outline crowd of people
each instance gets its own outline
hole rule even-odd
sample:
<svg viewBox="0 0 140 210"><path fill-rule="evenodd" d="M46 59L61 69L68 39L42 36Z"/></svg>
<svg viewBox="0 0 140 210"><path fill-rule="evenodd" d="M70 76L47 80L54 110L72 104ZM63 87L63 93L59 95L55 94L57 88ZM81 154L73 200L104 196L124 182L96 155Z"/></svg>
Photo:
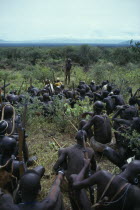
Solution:
<svg viewBox="0 0 140 210"><path fill-rule="evenodd" d="M0 209L3 210L36 210L55 209L60 210L65 209L61 189L64 179L67 184L69 198L72 210L88 210L92 209L99 210L140 210L140 198L139 200L140 187L139 183L140 179L140 153L136 152L140 150L139 145L131 141L134 132L137 132L137 143L140 139L140 120L139 113L140 101L139 88L133 95L131 87L129 88L130 96L127 104L121 93L122 92L107 80L98 85L92 80L90 84L86 84L84 81L80 81L78 86L72 89L66 89L58 77L54 84L46 79L44 89L39 89L31 85L28 89L29 98L28 103L34 103L34 98L37 98L39 102L44 106L41 114L45 117L50 114L55 115L50 111L49 107L53 105L56 96L60 101L64 99L73 109L78 101L83 101L87 96L89 99L89 103L93 105L93 112L86 112L82 114L82 119L77 126L78 130L75 138L77 142L72 147L61 148L58 152L58 158L52 170L56 172L56 178L47 197L41 201L37 201L37 196L41 189L40 181L44 174L45 169L42 165L32 169L27 168L33 164L35 157L29 157L28 146L26 142L27 136L23 120L15 111L15 106L19 106L25 104L25 95L18 95L16 91L12 91L8 94L0 94L0 115L1 119L0 124ZM112 174L102 168L98 167L98 163L97 159L101 156L106 158L120 169L120 173L116 174ZM69 74L66 79L69 83ZM85 116L89 116L88 120Z"/></svg>

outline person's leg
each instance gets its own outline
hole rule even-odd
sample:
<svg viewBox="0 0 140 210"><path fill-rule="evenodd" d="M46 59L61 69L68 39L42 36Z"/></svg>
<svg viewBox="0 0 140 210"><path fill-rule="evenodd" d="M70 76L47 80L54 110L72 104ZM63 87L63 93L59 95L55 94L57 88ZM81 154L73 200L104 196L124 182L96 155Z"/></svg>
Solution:
<svg viewBox="0 0 140 210"><path fill-rule="evenodd" d="M70 84L70 70L68 73L68 84Z"/></svg>
<svg viewBox="0 0 140 210"><path fill-rule="evenodd" d="M105 145L107 144L103 144L101 143L96 141L93 135L90 140L90 144L93 149L95 152L99 152L102 153L107 146Z"/></svg>
<svg viewBox="0 0 140 210"><path fill-rule="evenodd" d="M110 161L116 165L121 168L126 162L125 161L119 152L118 152L107 146L103 151L103 155L107 157Z"/></svg>

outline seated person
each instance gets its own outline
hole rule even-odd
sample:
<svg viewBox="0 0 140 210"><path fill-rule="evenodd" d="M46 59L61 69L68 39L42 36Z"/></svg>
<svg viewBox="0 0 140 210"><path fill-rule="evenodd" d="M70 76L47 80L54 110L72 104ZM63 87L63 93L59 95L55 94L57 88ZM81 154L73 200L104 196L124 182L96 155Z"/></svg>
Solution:
<svg viewBox="0 0 140 210"><path fill-rule="evenodd" d="M94 210L117 210L121 209L126 210L136 210L140 209L140 202L139 195L140 191L139 187L138 187L134 185L137 181L137 177L140 173L140 161L134 161L127 165L124 171L122 172L118 175L113 175L107 171L100 170L87 179L84 179L87 170L89 165L90 160L85 160L85 164L83 168L79 174L77 175L72 175L71 178L73 181L73 185L74 189L78 189L80 190L82 189L93 185L97 185L97 202L94 206Z"/></svg>
<svg viewBox="0 0 140 210"><path fill-rule="evenodd" d="M62 167L64 168L65 166L65 174L68 181L69 196L73 210L78 209L85 209L89 210L90 203L87 196L86 192L83 188L79 195L79 191L73 191L71 187L70 179L70 175L74 173L74 174L78 174L82 168L84 164L84 159L85 153L87 154L91 161L91 171L90 169L89 173L94 173L92 172L96 171L96 162L94 157L94 153L92 149L88 147L85 148L84 145L84 141L85 141L87 137L85 131L78 130L76 137L77 142L78 143L73 146L69 147L59 150L59 157L57 161L54 166L54 170L57 171L58 169Z"/></svg>
<svg viewBox="0 0 140 210"><path fill-rule="evenodd" d="M49 193L49 194L43 201L39 202L35 199L37 199L37 196L41 188L40 183L40 174L39 174L34 170L29 170L23 175L20 181L20 185L19 187L21 192L22 202L17 205L13 203L13 199L12 198L9 194L5 194L2 192L1 191L0 198L0 209L3 210L43 210L47 209L54 210L64 210L63 203L60 191L60 185L64 175L62 171L58 171L58 174L56 179Z"/></svg>
<svg viewBox="0 0 140 210"><path fill-rule="evenodd" d="M94 104L94 114L92 114L92 118L87 122L83 123L83 126L81 126L81 129L85 130L89 134L90 142L91 140L91 145L95 151L100 152L102 152L103 147L104 149L104 144L112 142L111 141L112 135L111 128L111 124L109 119L107 115L103 114L102 115L102 111L104 107L103 103L100 101L96 101ZM93 125L94 125L94 136L91 136L91 130L90 130Z"/></svg>

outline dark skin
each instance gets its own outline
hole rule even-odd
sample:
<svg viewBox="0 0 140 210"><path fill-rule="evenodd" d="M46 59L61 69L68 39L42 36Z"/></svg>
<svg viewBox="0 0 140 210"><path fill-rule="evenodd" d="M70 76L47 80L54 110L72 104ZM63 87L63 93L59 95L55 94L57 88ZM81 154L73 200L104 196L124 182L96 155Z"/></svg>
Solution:
<svg viewBox="0 0 140 210"><path fill-rule="evenodd" d="M123 99L122 95L113 95L111 96L113 100L114 98L115 107L119 105L125 105L124 99Z"/></svg>
<svg viewBox="0 0 140 210"><path fill-rule="evenodd" d="M127 134L129 132L130 134L130 129L132 122L132 120L126 120L122 119L114 118L115 124L114 123L116 130L117 128L117 132L115 132L116 143L118 150L119 151L116 151L113 149L107 146L104 150L103 153L110 161L116 165L121 168L126 162L126 160L130 157L134 156L134 152L128 147L129 139L124 135Z"/></svg>
<svg viewBox="0 0 140 210"><path fill-rule="evenodd" d="M114 109L114 103L111 97L112 96L109 96L105 98L104 97L103 102L106 103L106 110L108 115L112 113Z"/></svg>
<svg viewBox="0 0 140 210"><path fill-rule="evenodd" d="M12 94L8 94L6 98L7 100L8 101L12 104L17 104L18 103L20 99L18 95Z"/></svg>
<svg viewBox="0 0 140 210"><path fill-rule="evenodd" d="M114 199L114 201L118 201L107 206L101 205L95 207L95 209L102 210L116 210L120 209L127 210L135 210L136 208L140 209L140 202L139 197L140 189L134 185L130 184L134 177L140 173L140 161L135 161L133 164L133 162L129 164L123 172L113 178L108 189L103 197L105 202L105 200L109 202L117 192L119 192L117 196ZM88 162L87 160L83 168L80 173L76 176L77 175L72 175L73 183L73 187L76 189L82 189L92 185L97 185L97 203L98 203L107 185L111 179L113 175L111 173L102 170L97 172L89 178L85 179L84 179L86 171L88 167ZM120 190L123 186L125 187L121 190ZM122 197L122 199L118 199Z"/></svg>
<svg viewBox="0 0 140 210"><path fill-rule="evenodd" d="M91 82L89 86L92 92L95 92L96 91L96 87L95 83Z"/></svg>
<svg viewBox="0 0 140 210"><path fill-rule="evenodd" d="M49 193L49 194L43 201L39 202L36 201L36 198L32 197L32 193L27 199L26 195L23 194L23 203L17 205L13 204L13 201L10 195L5 194L1 197L0 198L0 206L2 210L10 210L8 209L17 210L50 210L61 210L65 209L63 207L62 200L60 192L60 185L62 181L63 177L63 175L62 173L58 173L58 175ZM36 190L39 191L39 189ZM10 205L10 209L9 207Z"/></svg>
<svg viewBox="0 0 140 210"><path fill-rule="evenodd" d="M73 146L62 149L59 150L59 157L53 168L56 172L60 166L61 167L64 162L66 165L66 170L65 174L68 180L69 180L70 175L74 173L77 174L79 173L82 168L84 164L84 160L85 154L86 152L88 156L91 161L91 170L96 171L96 162L94 156L94 152L91 148L87 147L85 149L84 142L86 139L86 138L82 131L78 131L79 135L75 137L77 138L77 143Z"/></svg>
<svg viewBox="0 0 140 210"><path fill-rule="evenodd" d="M66 163L66 170L65 174L67 179L69 182L69 195L72 207L74 210L78 208L85 210L89 210L90 208L90 203L86 194L85 190L79 191L73 191L71 187L70 181L70 175L74 173L77 174L79 173L82 168L84 164L84 160L85 152L86 151L91 161L91 170L95 171L96 169L96 163L94 157L94 153L92 149L88 148L85 149L83 143L83 141L77 140L77 144L71 147L66 148L59 151L59 157L56 163L53 168L55 169L53 170L58 170L58 168L62 166L62 164Z"/></svg>
<svg viewBox="0 0 140 210"><path fill-rule="evenodd" d="M120 116L121 119L130 120L134 119L132 118L134 117L138 117L138 111L136 107L134 106L136 105L126 105L118 107L118 109L116 113L114 115L112 119L116 118L116 117Z"/></svg>
<svg viewBox="0 0 140 210"><path fill-rule="evenodd" d="M82 129L86 131L94 125L94 136L95 140L103 144L105 144L111 142L112 135L111 134L111 127L110 122L107 116L105 115L101 115L101 111L100 111L95 115L94 115L92 119L87 122L86 125L84 125Z"/></svg>
<svg viewBox="0 0 140 210"><path fill-rule="evenodd" d="M134 110L136 109L131 106L127 107L121 106L117 111L113 117L114 124L114 128L116 129L115 135L118 151L116 151L113 149L109 147L106 147L103 152L104 152L104 155L113 163L119 167L121 167L125 164L127 159L130 157L134 156L135 153L132 151L130 147L128 147L129 141L129 139L125 136L123 136L129 132L130 134L131 127L133 124L133 117L132 119L133 114L133 110ZM125 118L124 119L116 118L119 114L120 115ZM134 111L134 112L135 114L136 112ZM125 110L128 109L127 111Z"/></svg>

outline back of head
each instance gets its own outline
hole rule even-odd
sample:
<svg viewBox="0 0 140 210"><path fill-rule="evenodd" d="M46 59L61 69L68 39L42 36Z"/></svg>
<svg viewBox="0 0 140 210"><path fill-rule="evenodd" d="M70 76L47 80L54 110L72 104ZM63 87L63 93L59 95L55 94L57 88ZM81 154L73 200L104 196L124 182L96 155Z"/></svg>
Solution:
<svg viewBox="0 0 140 210"><path fill-rule="evenodd" d="M129 104L131 105L135 105L137 102L136 98L135 97L131 97L129 100Z"/></svg>
<svg viewBox="0 0 140 210"><path fill-rule="evenodd" d="M104 104L100 101L96 101L93 106L94 106L94 109L100 111L102 111L103 107L104 109Z"/></svg>
<svg viewBox="0 0 140 210"><path fill-rule="evenodd" d="M120 90L118 89L116 89L112 92L116 95L119 95L120 94Z"/></svg>
<svg viewBox="0 0 140 210"><path fill-rule="evenodd" d="M4 120L1 120L0 123L0 135L4 135L5 134L8 127L8 123Z"/></svg>
<svg viewBox="0 0 140 210"><path fill-rule="evenodd" d="M108 96L109 92L105 90L102 92L103 97L106 98Z"/></svg>
<svg viewBox="0 0 140 210"><path fill-rule="evenodd" d="M133 183L133 181L136 185L135 181L136 177L138 177L140 174L140 160L135 160L133 161L129 164L128 165L126 168L126 173L128 174L128 178L131 183Z"/></svg>
<svg viewBox="0 0 140 210"><path fill-rule="evenodd" d="M41 187L40 186L40 176L33 170L28 170L22 177L20 181L20 188L22 195L22 200L25 201L31 201L35 200Z"/></svg>
<svg viewBox="0 0 140 210"><path fill-rule="evenodd" d="M76 135L75 140L76 138L77 142L82 144L84 139L86 142L87 138L87 134L85 130L79 130Z"/></svg>
<svg viewBox="0 0 140 210"><path fill-rule="evenodd" d="M107 91L111 92L112 91L112 87L109 83L107 86Z"/></svg>
<svg viewBox="0 0 140 210"><path fill-rule="evenodd" d="M1 149L3 154L6 155L10 155L10 156L14 153L16 146L16 140L13 138L6 136L5 135L1 142Z"/></svg>
<svg viewBox="0 0 140 210"><path fill-rule="evenodd" d="M46 101L50 100L50 97L48 93L44 93L43 96L43 100L45 101L48 100Z"/></svg>
<svg viewBox="0 0 140 210"><path fill-rule="evenodd" d="M13 114L13 107L10 105L6 105L4 108L4 117L5 119L12 118Z"/></svg>

